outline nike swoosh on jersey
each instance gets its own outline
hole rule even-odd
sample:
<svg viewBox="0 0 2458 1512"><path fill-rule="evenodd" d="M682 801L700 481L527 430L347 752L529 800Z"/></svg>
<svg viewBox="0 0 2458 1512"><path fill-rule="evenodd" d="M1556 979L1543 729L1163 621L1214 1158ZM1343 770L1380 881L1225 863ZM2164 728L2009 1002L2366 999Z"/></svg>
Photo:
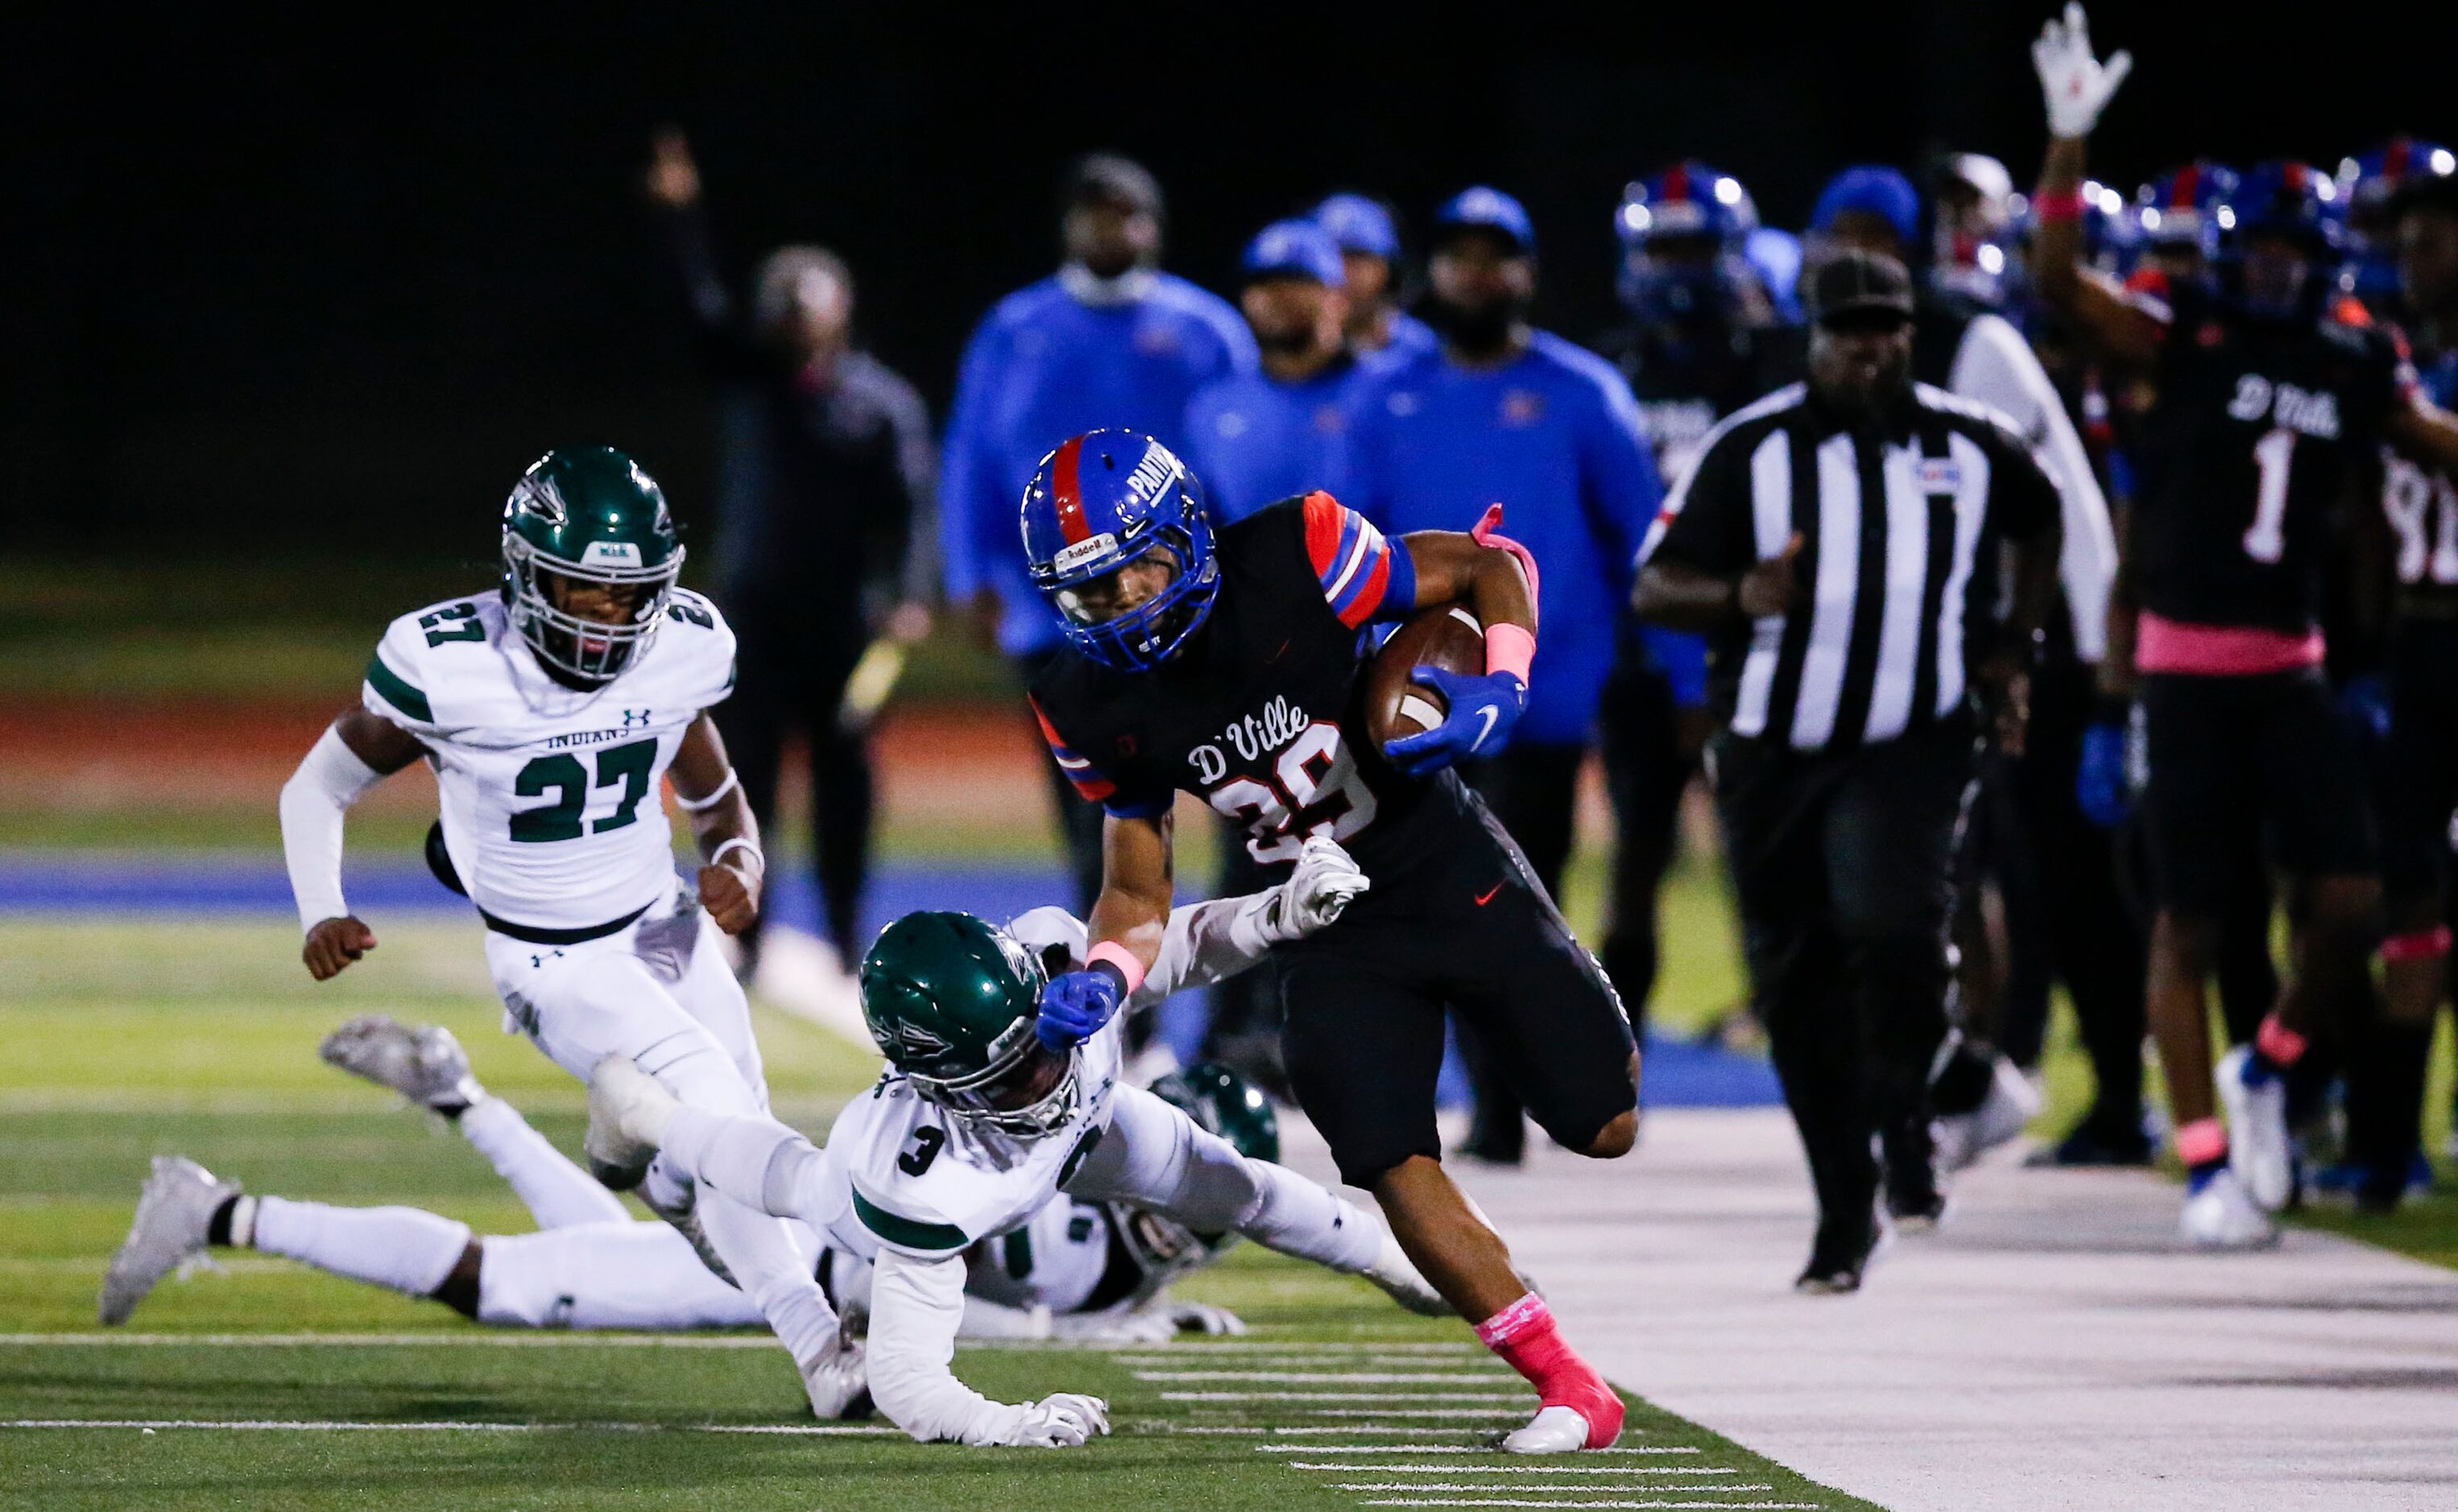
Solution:
<svg viewBox="0 0 2458 1512"><path fill-rule="evenodd" d="M1498 880L1494 885L1474 899L1476 905L1481 906L1488 904L1498 892L1503 884Z"/></svg>

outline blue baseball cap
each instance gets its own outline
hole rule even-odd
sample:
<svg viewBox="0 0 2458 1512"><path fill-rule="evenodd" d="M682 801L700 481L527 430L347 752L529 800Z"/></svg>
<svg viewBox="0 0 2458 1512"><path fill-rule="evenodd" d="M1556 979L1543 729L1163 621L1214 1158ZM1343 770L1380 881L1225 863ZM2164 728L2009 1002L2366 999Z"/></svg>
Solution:
<svg viewBox="0 0 2458 1512"><path fill-rule="evenodd" d="M1241 258L1240 270L1244 280L1251 282L1277 277L1305 278L1330 288L1345 288L1345 275L1341 250L1329 233L1310 218L1290 218L1270 223L1250 241Z"/></svg>
<svg viewBox="0 0 2458 1512"><path fill-rule="evenodd" d="M1921 205L1918 192L1905 173L1885 165L1859 165L1844 170L1828 181L1814 203L1810 228L1814 233L1831 230L1835 217L1845 211L1872 213L1885 219L1907 250L1917 245Z"/></svg>
<svg viewBox="0 0 2458 1512"><path fill-rule="evenodd" d="M1402 249L1391 217L1383 205L1366 196L1344 192L1328 197L1317 208L1314 218L1344 253L1359 253L1396 262Z"/></svg>
<svg viewBox="0 0 2458 1512"><path fill-rule="evenodd" d="M1524 206L1514 197L1483 185L1469 188L1444 203L1434 216L1437 239L1452 230L1480 229L1496 232L1510 240L1519 256L1534 257L1536 245L1532 223Z"/></svg>

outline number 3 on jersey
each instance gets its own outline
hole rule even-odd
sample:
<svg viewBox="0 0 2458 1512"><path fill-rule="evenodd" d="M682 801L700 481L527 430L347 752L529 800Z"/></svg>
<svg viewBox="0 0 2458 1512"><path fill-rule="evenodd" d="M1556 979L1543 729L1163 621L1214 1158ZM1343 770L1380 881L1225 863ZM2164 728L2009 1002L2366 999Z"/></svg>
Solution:
<svg viewBox="0 0 2458 1512"><path fill-rule="evenodd" d="M1319 719L1306 726L1275 758L1273 778L1268 784L1247 777L1235 777L1211 790L1206 798L1217 811L1249 829L1248 848L1256 860L1265 864L1297 860L1304 839L1321 834L1344 841L1366 827L1375 817L1378 802L1364 781L1338 725Z"/></svg>

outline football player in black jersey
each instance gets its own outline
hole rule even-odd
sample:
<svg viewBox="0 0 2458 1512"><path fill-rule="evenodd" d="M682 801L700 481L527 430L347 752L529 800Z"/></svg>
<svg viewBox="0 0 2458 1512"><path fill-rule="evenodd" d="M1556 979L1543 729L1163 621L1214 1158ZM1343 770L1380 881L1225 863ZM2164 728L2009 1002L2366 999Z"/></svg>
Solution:
<svg viewBox="0 0 2458 1512"><path fill-rule="evenodd" d="M2246 176L2207 282L2165 280L2134 296L2079 259L2085 138L2132 60L2093 56L2079 4L2046 27L2032 52L2046 93L2052 137L2032 208L2038 226L2033 277L2041 292L2110 362L2152 373L2158 397L2146 421L2140 485L2121 550L2134 613L2114 611L2105 673L2114 693L2137 671L2148 754L2147 827L2157 896L2147 998L2190 1183L2182 1228L2198 1244L2243 1247L2276 1236L2263 1210L2282 1206L2293 1189L2281 1075L2315 1034L2339 1027L2363 986L2380 902L2376 837L2355 756L2322 676L2321 598L2332 514L2356 465L2383 439L2432 463L2458 464L2458 424L2421 392L2399 341L2331 300L2325 263L2336 235L2312 172L2289 163ZM2218 1070L2231 1129L2216 1118L2203 997L2217 917L2255 828L2264 825L2280 865L2303 885L2306 925L2297 966L2253 1045L2230 1053Z"/></svg>
<svg viewBox="0 0 2458 1512"><path fill-rule="evenodd" d="M1024 499L1022 522L1031 573L1061 617L1070 648L1035 682L1031 695L1056 759L1085 797L1106 806L1103 887L1092 914L1088 968L1051 982L1037 1031L1059 1046L1104 1023L1153 961L1172 900L1172 799L1184 790L1244 827L1259 862L1286 860L1313 834L1338 838L1373 880L1341 922L1279 959L1287 1068L1301 1103L1325 1135L1344 1181L1373 1191L1408 1255L1488 1345L1537 1386L1541 1411L1503 1445L1523 1453L1609 1446L1622 1424L1619 1398L1563 1340L1543 1302L1515 1276L1506 1248L1444 1172L1433 1110L1446 1005L1472 1021L1500 1056L1530 1113L1567 1149L1610 1159L1635 1143L1636 1051L1617 999L1512 842L1448 767L1457 758L1500 748L1524 703L1536 626L1535 562L1487 520L1473 532L1420 531L1393 541L1323 492L1282 501L1214 532L1197 481L1164 445L1131 431L1096 431L1066 441L1044 461ZM1437 727L1379 749L1366 735L1367 624L1447 604L1472 614L1484 632L1483 675L1419 667L1415 680L1442 694L1448 709Z"/></svg>

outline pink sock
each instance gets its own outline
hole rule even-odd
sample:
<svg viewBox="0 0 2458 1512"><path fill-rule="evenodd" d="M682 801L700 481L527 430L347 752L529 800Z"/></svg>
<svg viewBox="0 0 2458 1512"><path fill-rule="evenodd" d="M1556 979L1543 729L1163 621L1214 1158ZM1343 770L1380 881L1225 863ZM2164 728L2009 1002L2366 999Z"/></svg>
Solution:
<svg viewBox="0 0 2458 1512"><path fill-rule="evenodd" d="M2281 1068L2293 1067L2308 1046L2306 1037L2289 1028L2273 1013L2263 1020L2257 1034L2256 1048L2262 1057Z"/></svg>
<svg viewBox="0 0 2458 1512"><path fill-rule="evenodd" d="M1618 1396L1562 1338L1551 1311L1542 1298L1531 1293L1475 1326L1478 1338L1539 1390L1541 1406L1566 1406L1579 1413L1590 1426L1585 1447L1593 1449L1612 1445L1622 1428L1625 1409Z"/></svg>
<svg viewBox="0 0 2458 1512"><path fill-rule="evenodd" d="M2189 1168L2197 1168L2226 1159L2229 1150L2228 1136L2223 1124L2215 1116L2189 1123L2178 1128L2174 1136L2178 1158Z"/></svg>

